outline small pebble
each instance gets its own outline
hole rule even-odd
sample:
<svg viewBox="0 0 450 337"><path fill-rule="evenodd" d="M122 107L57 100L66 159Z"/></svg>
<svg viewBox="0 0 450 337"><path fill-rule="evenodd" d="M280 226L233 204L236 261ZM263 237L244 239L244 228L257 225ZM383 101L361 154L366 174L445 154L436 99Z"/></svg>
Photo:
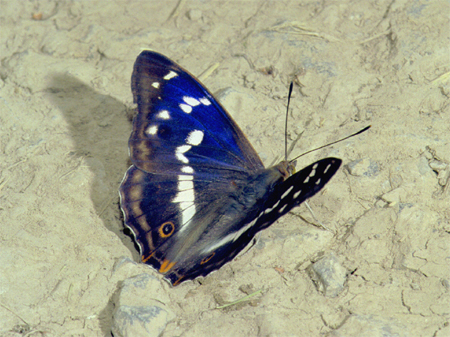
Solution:
<svg viewBox="0 0 450 337"><path fill-rule="evenodd" d="M337 258L334 253L329 253L311 266L310 275L318 290L328 297L336 297L344 290L344 286L346 281L347 270L342 266Z"/></svg>
<svg viewBox="0 0 450 337"><path fill-rule="evenodd" d="M187 12L187 17L192 21L199 21L202 17L202 11L197 9L192 9Z"/></svg>
<svg viewBox="0 0 450 337"><path fill-rule="evenodd" d="M379 172L379 167L377 163L368 158L364 158L366 159L361 159L353 161L346 165L348 171L351 175L356 176L365 176L369 177L377 175Z"/></svg>
<svg viewBox="0 0 450 337"><path fill-rule="evenodd" d="M119 294L115 303L115 309L113 315L113 321L112 332L115 337L127 337L138 336L157 337L162 334L168 322L175 318L174 313L165 305L169 300L163 288L159 279L154 276L147 274L142 274L129 278L123 281Z"/></svg>

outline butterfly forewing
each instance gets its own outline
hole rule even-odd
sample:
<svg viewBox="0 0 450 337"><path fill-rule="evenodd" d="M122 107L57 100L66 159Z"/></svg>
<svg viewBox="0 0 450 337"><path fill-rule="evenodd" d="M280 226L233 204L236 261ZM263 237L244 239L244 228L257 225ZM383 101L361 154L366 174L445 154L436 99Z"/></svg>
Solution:
<svg viewBox="0 0 450 337"><path fill-rule="evenodd" d="M293 175L275 187L273 192L267 200L261 213L253 229L259 231L269 226L279 218L290 211L292 208L297 206L320 191L328 182L338 170L342 162L339 158L325 158L314 163L306 167Z"/></svg>
<svg viewBox="0 0 450 337"><path fill-rule="evenodd" d="M135 166L148 172L157 173L178 172L183 165L188 164L192 167L231 170L247 170L251 171L263 168L263 164L253 148L237 125L223 108L199 81L182 68L164 56L154 52L144 51L138 57L135 63L132 78L132 88L134 99L138 106L138 114L135 118L133 125L133 131L129 142L131 158Z"/></svg>

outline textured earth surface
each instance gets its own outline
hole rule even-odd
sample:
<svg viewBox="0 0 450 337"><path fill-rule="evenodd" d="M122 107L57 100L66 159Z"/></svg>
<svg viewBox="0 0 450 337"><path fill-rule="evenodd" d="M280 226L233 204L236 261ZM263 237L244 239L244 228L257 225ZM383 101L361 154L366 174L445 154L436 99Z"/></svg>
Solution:
<svg viewBox="0 0 450 337"><path fill-rule="evenodd" d="M407 0L347 1L0 1L0 218L0 336L110 336L116 295L126 279L146 273L160 280L161 276L143 264L128 263L126 269L116 268L118 261L140 260L131 238L124 234L122 217L118 204L118 187L129 164L127 144L131 129L132 102L130 78L134 60L142 49L152 49L168 56L199 77L233 115L267 166L283 158L285 112L289 82L295 82L288 134L289 143L299 138L292 156L350 134L369 124L371 131L301 158L297 168L329 155L341 158L345 164L323 191L309 201L314 213L331 231L319 228L304 204L261 233L257 245L205 279L186 282L174 289L161 280L158 293L148 295L170 310L162 336L450 336L450 260L450 114L449 3L445 1ZM344 288L336 297L327 296L310 277L311 264L332 253L346 272ZM255 297L221 309L216 308L256 292Z"/></svg>

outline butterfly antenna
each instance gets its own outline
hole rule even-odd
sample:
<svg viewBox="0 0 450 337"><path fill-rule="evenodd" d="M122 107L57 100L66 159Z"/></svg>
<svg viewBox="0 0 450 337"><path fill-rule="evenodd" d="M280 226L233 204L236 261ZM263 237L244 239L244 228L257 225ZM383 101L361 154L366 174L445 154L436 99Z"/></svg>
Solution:
<svg viewBox="0 0 450 337"><path fill-rule="evenodd" d="M288 153L287 137L288 137L287 133L288 123L288 119L290 100L293 88L293 82L291 82L290 85L289 89L287 106L285 122L285 161L287 161Z"/></svg>
<svg viewBox="0 0 450 337"><path fill-rule="evenodd" d="M327 147L345 140L358 135L370 129L371 125L369 125L359 131L355 133L338 140L332 142L325 145L319 147L315 149L310 150L300 155L289 161L289 162L293 162L299 158L305 155L310 153L321 149Z"/></svg>

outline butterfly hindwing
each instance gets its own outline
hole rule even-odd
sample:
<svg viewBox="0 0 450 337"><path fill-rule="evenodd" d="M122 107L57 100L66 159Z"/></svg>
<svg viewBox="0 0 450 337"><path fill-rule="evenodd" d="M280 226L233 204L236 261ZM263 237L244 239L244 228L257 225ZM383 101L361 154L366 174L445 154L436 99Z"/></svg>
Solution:
<svg viewBox="0 0 450 337"><path fill-rule="evenodd" d="M177 266L165 276L174 285L181 280L194 279L199 276L205 276L211 272L220 268L240 253L252 240L258 232L268 227L279 218L289 212L292 208L297 206L320 191L338 170L341 164L341 160L336 158L325 158L304 168L287 179L271 186L272 190L261 181L260 188L268 190L263 201L258 205L257 210L254 214L244 218L235 226L219 237L210 236L210 247L204 255L199 254L202 250L197 251L196 255L191 257L186 264Z"/></svg>
<svg viewBox="0 0 450 337"><path fill-rule="evenodd" d="M234 172L232 183L224 177L220 180L206 174L199 174L186 170L185 174L175 175L161 175L145 172L132 165L128 170L122 182L120 189L121 207L124 213L126 226L131 229L140 248L143 261L153 266L156 270L160 270L162 262L171 255L178 254L176 242L182 241L194 231L198 231L201 226L205 227L209 224L198 220L193 223L195 216L208 219L210 226L214 219L209 219L214 213L213 205L220 206L220 197L225 197L236 188L236 184L243 185L247 176L240 171Z"/></svg>

